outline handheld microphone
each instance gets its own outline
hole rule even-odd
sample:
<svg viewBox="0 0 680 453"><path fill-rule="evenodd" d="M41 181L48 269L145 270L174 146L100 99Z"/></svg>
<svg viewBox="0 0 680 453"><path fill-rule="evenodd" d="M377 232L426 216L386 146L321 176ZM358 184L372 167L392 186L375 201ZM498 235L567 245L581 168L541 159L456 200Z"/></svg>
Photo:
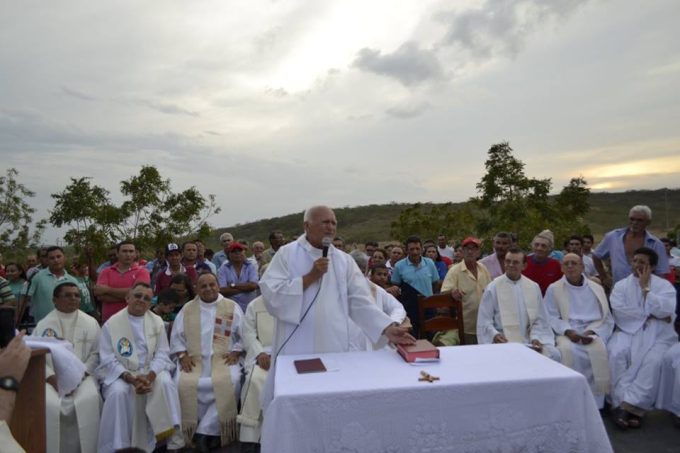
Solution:
<svg viewBox="0 0 680 453"><path fill-rule="evenodd" d="M324 236L322 240L322 243L323 249L322 255L325 259L328 255L329 247L332 243L332 238L328 236Z"/></svg>

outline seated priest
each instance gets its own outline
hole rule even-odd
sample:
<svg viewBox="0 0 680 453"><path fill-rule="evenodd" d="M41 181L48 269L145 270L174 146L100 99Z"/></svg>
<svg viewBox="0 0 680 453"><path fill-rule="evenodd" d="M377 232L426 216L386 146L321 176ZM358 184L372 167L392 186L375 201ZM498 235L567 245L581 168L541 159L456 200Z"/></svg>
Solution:
<svg viewBox="0 0 680 453"><path fill-rule="evenodd" d="M126 296L127 307L114 315L103 325L100 343L100 364L96 371L102 386L102 392L105 400L101 418L98 446L98 453L107 453L126 448L137 448L147 451L153 451L159 441L168 440L168 450L176 450L184 446L181 433L179 403L176 387L169 373L175 367L169 356L168 342L162 318L149 311L154 293L147 283L136 282Z"/></svg>
<svg viewBox="0 0 680 453"><path fill-rule="evenodd" d="M237 404L239 400L241 371L239 360L242 349L240 327L243 313L237 303L220 295L218 281L213 273L200 274L197 283L197 297L183 306L176 318L171 336L171 350L179 359L178 388L182 413L182 423L186 445L193 443L197 451L201 452L229 444L237 438Z"/></svg>
<svg viewBox="0 0 680 453"><path fill-rule="evenodd" d="M604 290L600 285L586 278L582 257L574 253L569 253L564 256L562 263L563 277L549 286L544 299L552 327L557 336L556 345L561 355L561 363L579 372L587 378L599 409L604 408L604 398L610 387L610 377L606 344L614 328L614 323Z"/></svg>
<svg viewBox="0 0 680 453"><path fill-rule="evenodd" d="M380 310L391 318L393 322L403 327L411 328L411 324L403 305L395 298L380 286L367 278L366 281L370 291L372 301ZM387 345L374 345L358 325L353 322L349 322L350 336L350 344L349 349L363 351L377 349ZM362 274L366 275L368 263L368 256L359 250L354 250L349 254L353 258ZM383 264L385 279L387 278L387 268Z"/></svg>
<svg viewBox="0 0 680 453"><path fill-rule="evenodd" d="M260 441L260 437L262 422L262 408L260 402L266 379L271 363L271 348L275 319L267 312L262 295L248 304L241 328L243 344L246 353L245 364L246 378L241 395L241 411L238 417L238 421L240 425L239 439L241 443L241 449L243 453L257 451L257 445Z"/></svg>
<svg viewBox="0 0 680 453"><path fill-rule="evenodd" d="M69 344L69 349L64 348L61 354L70 356L84 364L85 370L82 376L76 376L79 380L73 390L59 392L59 383L71 378L62 372L71 373L82 368L73 366L73 362L57 367L54 362L61 359L56 352L47 356L46 415L46 451L67 453L76 452L96 452L101 404L98 384L93 374L99 363L99 348L100 328L96 320L80 310L81 294L77 284L69 281L62 281L53 290L54 309L50 312L38 323L33 332L33 336L48 339L63 340ZM55 369L61 372L55 374Z"/></svg>
<svg viewBox="0 0 680 453"><path fill-rule="evenodd" d="M658 255L652 248L642 247L634 251L632 263L633 273L615 283L610 299L612 311L617 329L609 340L608 347L612 387L610 394L615 424L623 429L640 427L645 412L653 408L658 394L663 355L679 340L672 324L675 316L676 293L671 283L664 279L653 274L658 261Z"/></svg>
<svg viewBox="0 0 680 453"><path fill-rule="evenodd" d="M515 246L507 251L505 258L505 273L492 281L486 288L483 294L478 313L477 328L478 344L503 343L512 342L525 344L556 361L560 361L560 355L554 344L554 335L550 326L546 309L543 303L540 287L533 281L522 275L526 262L525 252Z"/></svg>
<svg viewBox="0 0 680 453"><path fill-rule="evenodd" d="M662 363L661 377L657 399L656 407L671 412L676 427L680 428L680 343L677 343L665 353Z"/></svg>

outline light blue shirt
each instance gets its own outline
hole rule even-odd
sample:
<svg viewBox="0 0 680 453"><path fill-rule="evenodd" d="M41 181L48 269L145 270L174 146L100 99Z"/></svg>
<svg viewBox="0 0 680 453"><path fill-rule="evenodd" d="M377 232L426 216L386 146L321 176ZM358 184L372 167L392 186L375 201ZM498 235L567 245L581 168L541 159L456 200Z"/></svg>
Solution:
<svg viewBox="0 0 680 453"><path fill-rule="evenodd" d="M218 271L224 262L228 262L228 258L226 253L222 250L220 251L215 253L213 257L212 262L216 267Z"/></svg>
<svg viewBox="0 0 680 453"><path fill-rule="evenodd" d="M258 274L257 267L247 260L243 263L240 274L237 276L233 266L229 261L224 262L218 270L217 277L220 288L228 287L232 283L258 283ZM228 297L236 302L245 313L248 304L258 296L258 291L254 290L249 292L239 293Z"/></svg>
<svg viewBox="0 0 680 453"><path fill-rule="evenodd" d="M433 295L433 291L432 284L439 282L439 275L435 263L429 258L423 256L417 266L407 257L396 263L392 270L391 282L398 285L404 282L410 285L423 295L428 296Z"/></svg>
<svg viewBox="0 0 680 453"><path fill-rule="evenodd" d="M631 266L625 253L624 238L628 228L619 228L611 231L607 233L592 254L602 260L609 258L611 263L612 274L613 282L615 283L629 276L632 272ZM658 238L646 231L645 232L644 246L652 249L658 254L658 262L655 269L655 273L662 276L669 272L668 258L665 249L664 245Z"/></svg>

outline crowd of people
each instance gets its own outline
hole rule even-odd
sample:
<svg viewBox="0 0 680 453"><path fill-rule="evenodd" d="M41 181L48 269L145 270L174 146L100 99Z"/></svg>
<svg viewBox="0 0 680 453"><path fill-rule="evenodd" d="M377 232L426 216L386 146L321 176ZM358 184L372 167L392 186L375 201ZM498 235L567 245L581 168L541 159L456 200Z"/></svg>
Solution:
<svg viewBox="0 0 680 453"><path fill-rule="evenodd" d="M287 242L280 230L269 234L269 249L260 240L250 244L225 232L219 238L222 249L213 255L200 240L167 244L152 261L143 261L132 241L124 241L109 249L108 260L97 267L76 256L67 271L65 251L57 246L42 248L22 263L0 264L0 309L13 310L16 323L30 327L31 336L18 335L0 354L0 364L24 345L49 348L46 393L47 452L112 452L127 448L208 451L240 440L242 451L257 451L265 412L273 393L272 371L280 354L364 351L385 347L387 343L413 343L419 335L418 300L443 292L461 303L464 325L463 332L440 332L431 340L440 345L518 342L585 375L599 409L608 405L615 424L622 429L640 428L645 412L655 408L669 411L680 428L680 349L678 324L680 263L673 240L654 237L648 230L653 214L646 205L631 208L628 226L610 231L596 247L592 236L571 235L557 248L551 231L539 231L525 250L511 232L498 232L493 239L493 251L482 258L482 241L472 236L453 243L444 235L428 241L412 235L402 243L369 241L349 248L338 235L335 214L326 206L308 208L303 219L304 234ZM11 414L0 413L0 438L9 436L4 423ZM7 376L19 384L23 370Z"/></svg>

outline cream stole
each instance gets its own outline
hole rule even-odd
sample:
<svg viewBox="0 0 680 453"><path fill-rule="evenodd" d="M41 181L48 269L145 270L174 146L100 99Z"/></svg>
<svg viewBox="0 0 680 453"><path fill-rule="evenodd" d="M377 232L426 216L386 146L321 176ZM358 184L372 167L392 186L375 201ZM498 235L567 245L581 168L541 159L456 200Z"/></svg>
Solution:
<svg viewBox="0 0 680 453"><path fill-rule="evenodd" d="M242 393L242 405L241 412L238 416L238 421L240 424L256 428L260 426L262 409L260 402L260 397L261 389L264 387L268 372L259 367L256 361L247 377L245 385L245 389ZM262 299L258 299L250 303L257 303L253 308L255 312L256 323L255 327L257 339L263 347L271 347L275 321L273 317L267 310Z"/></svg>
<svg viewBox="0 0 680 453"><path fill-rule="evenodd" d="M521 277L519 283L521 290L524 295L524 304L528 313L528 320L527 329L524 333L520 331L520 322L518 310L518 302L515 296L515 291L514 284L510 283L506 277L498 279L496 291L503 330L503 335L507 338L509 342L522 343L526 343L530 336L531 327L537 318L540 310L540 302L539 298L527 296L535 293L533 286L527 278Z"/></svg>
<svg viewBox="0 0 680 453"><path fill-rule="evenodd" d="M163 320L149 310L144 314L143 325L144 335L147 348L147 356L144 364L139 363L134 337L126 308L112 316L107 323L111 338L114 353L118 361L133 375L146 374L150 363L156 353L159 336L165 334ZM149 423L157 440L161 440L167 438L174 433L174 428L163 386L156 379L151 393L143 395L135 394L135 411L133 415L133 426L132 445L144 448L147 443L147 422Z"/></svg>
<svg viewBox="0 0 680 453"><path fill-rule="evenodd" d="M225 336L214 332L212 345L211 368L211 376L220 424L221 438L221 444L225 445L236 439L238 433L236 420L237 414L237 403L234 397L234 390L229 366L225 365L223 356L229 352L231 327L233 316L234 302L228 299L218 299L217 303L215 323L220 322L225 326ZM200 299L197 297L183 307L184 315L183 327L187 342L187 353L193 360L195 365L190 373L181 371L178 386L182 417L182 427L186 444L190 445L198 424L198 382L202 372L201 314Z"/></svg>
<svg viewBox="0 0 680 453"><path fill-rule="evenodd" d="M606 346L600 337L596 336L590 344L586 345L580 344L586 351L590 360L594 377L594 394L599 395L607 394L610 389L610 373ZM609 313L609 308L603 288L584 277L584 284L589 286L595 295L599 303L601 318L589 324L586 330L595 330L603 324L605 318ZM563 278L554 283L554 299L561 318L565 321L569 321L569 296L566 290ZM556 340L556 346L561 354L561 363L573 369L573 358L572 347L573 343L566 335L557 335Z"/></svg>
<svg viewBox="0 0 680 453"><path fill-rule="evenodd" d="M82 312L78 312L74 330L74 339L69 339L65 338L67 332L62 332L62 324L59 319L56 308L40 321L36 327L35 334L44 337L51 337L55 336L59 338L68 340L74 346L74 354L84 363L86 363L91 347L97 336L96 332L89 332L91 330L83 318L83 316L90 316Z"/></svg>

